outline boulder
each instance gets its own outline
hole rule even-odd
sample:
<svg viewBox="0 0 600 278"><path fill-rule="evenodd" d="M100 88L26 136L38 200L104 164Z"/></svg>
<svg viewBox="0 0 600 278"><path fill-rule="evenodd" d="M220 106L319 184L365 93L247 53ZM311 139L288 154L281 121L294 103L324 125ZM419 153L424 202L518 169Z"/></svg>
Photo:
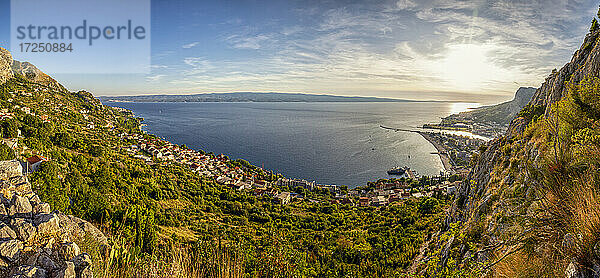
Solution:
<svg viewBox="0 0 600 278"><path fill-rule="evenodd" d="M68 242L60 245L59 250L59 257L66 261L70 260L74 258L79 255L81 254L80 249L76 243L72 242Z"/></svg>
<svg viewBox="0 0 600 278"><path fill-rule="evenodd" d="M17 237L17 236L16 232L9 227L9 226L4 223L0 222L0 240L5 240L16 239Z"/></svg>
<svg viewBox="0 0 600 278"><path fill-rule="evenodd" d="M6 259L11 262L13 262L17 260L18 259L22 249L23 249L23 243L19 240L14 239L12 240L4 241L0 242L0 256Z"/></svg>
<svg viewBox="0 0 600 278"><path fill-rule="evenodd" d="M37 206L37 205L42 203L38 195L35 195L30 198L30 202L33 207Z"/></svg>
<svg viewBox="0 0 600 278"><path fill-rule="evenodd" d="M93 278L92 263L91 257L86 253L81 253L81 254L75 257L71 260L73 262L75 266L75 270L78 278Z"/></svg>
<svg viewBox="0 0 600 278"><path fill-rule="evenodd" d="M9 197L4 193L0 193L0 204L3 204L7 210L6 210L8 213L8 208L9 208L11 203L10 202Z"/></svg>
<svg viewBox="0 0 600 278"><path fill-rule="evenodd" d="M74 263L69 261L70 262L65 262L65 267L60 270L53 275L53 278L73 278L77 277L76 274L75 267Z"/></svg>
<svg viewBox="0 0 600 278"><path fill-rule="evenodd" d="M38 256L36 263L37 266L41 267L46 270L51 272L59 268L57 264L48 256L44 254L40 254L42 255Z"/></svg>
<svg viewBox="0 0 600 278"><path fill-rule="evenodd" d="M41 234L52 234L56 233L60 231L59 220L58 216L56 214L52 213L45 213L43 214L39 214L35 216L34 220L34 224L37 228L38 233Z"/></svg>
<svg viewBox="0 0 600 278"><path fill-rule="evenodd" d="M7 180L12 177L18 176L22 176L23 172L23 168L20 162L16 160L12 160L8 161L0 161L0 179L5 180Z"/></svg>
<svg viewBox="0 0 600 278"><path fill-rule="evenodd" d="M34 205L33 213L36 214L47 214L51 212L51 208L49 204L47 203L39 203L36 205Z"/></svg>
<svg viewBox="0 0 600 278"><path fill-rule="evenodd" d="M8 213L4 204L1 203L1 200L0 202L0 221L7 218L8 217Z"/></svg>
<svg viewBox="0 0 600 278"><path fill-rule="evenodd" d="M37 234L38 233L36 228L31 224L29 220L22 218L16 218L11 221L11 225L12 229L16 232L19 239L23 241L27 242L33 239Z"/></svg>
<svg viewBox="0 0 600 278"><path fill-rule="evenodd" d="M32 207L30 203L28 198L17 195L14 195L11 200L11 205L9 209L9 216L14 217L22 217L31 218L32 212Z"/></svg>
<svg viewBox="0 0 600 278"><path fill-rule="evenodd" d="M43 269L35 266L31 266L25 265L24 266L20 266L17 271L17 276L22 275L19 277L38 278L46 278L47 276L47 272Z"/></svg>

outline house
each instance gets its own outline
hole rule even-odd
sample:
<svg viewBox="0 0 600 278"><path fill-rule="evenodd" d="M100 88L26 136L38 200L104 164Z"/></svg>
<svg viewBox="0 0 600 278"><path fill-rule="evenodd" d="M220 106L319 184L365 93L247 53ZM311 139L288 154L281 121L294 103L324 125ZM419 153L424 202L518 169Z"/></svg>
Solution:
<svg viewBox="0 0 600 278"><path fill-rule="evenodd" d="M284 205L289 203L291 199L291 195L290 192L281 192L275 196L275 199L277 203L284 204Z"/></svg>
<svg viewBox="0 0 600 278"><path fill-rule="evenodd" d="M28 172L31 173L37 171L39 167L43 162L51 160L47 158L42 156L36 155L33 156L26 159L27 169Z"/></svg>
<svg viewBox="0 0 600 278"><path fill-rule="evenodd" d="M371 203L375 206L383 206L387 205L387 201L385 197L386 196L381 196L379 195L372 198Z"/></svg>
<svg viewBox="0 0 600 278"><path fill-rule="evenodd" d="M394 195L390 195L389 199L389 203L397 202L401 200L401 197L399 195L395 194Z"/></svg>
<svg viewBox="0 0 600 278"><path fill-rule="evenodd" d="M367 197L359 197L359 206L364 207L365 207L369 205L369 198Z"/></svg>

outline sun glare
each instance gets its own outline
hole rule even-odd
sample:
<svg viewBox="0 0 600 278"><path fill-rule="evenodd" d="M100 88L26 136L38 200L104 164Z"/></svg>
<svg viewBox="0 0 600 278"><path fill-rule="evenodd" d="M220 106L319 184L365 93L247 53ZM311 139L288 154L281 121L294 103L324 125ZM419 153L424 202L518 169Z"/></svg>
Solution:
<svg viewBox="0 0 600 278"><path fill-rule="evenodd" d="M510 74L507 70L499 67L489 60L489 52L494 49L492 46L471 44L460 44L451 46L445 57L437 63L436 67L441 77L451 86L455 89L471 91L482 88L485 84L495 80L500 80Z"/></svg>

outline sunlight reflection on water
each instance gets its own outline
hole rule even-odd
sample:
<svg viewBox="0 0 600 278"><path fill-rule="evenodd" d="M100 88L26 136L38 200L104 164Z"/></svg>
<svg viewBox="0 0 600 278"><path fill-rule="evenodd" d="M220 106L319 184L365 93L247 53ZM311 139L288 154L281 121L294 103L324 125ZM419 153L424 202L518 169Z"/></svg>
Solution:
<svg viewBox="0 0 600 278"><path fill-rule="evenodd" d="M480 107L482 105L479 103L464 103L459 102L455 103L451 103L450 108L450 114L454 114L462 112L467 111L474 108Z"/></svg>

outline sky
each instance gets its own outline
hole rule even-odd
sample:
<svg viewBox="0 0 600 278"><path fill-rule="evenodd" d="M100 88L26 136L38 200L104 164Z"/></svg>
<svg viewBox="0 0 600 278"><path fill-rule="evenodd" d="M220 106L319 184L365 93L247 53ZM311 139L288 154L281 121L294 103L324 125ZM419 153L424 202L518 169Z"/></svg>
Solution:
<svg viewBox="0 0 600 278"><path fill-rule="evenodd" d="M478 1L436 0L356 1L164 1L151 1L151 72L147 74L50 74L71 90L87 89L96 95L175 94L248 91L257 92L293 92L355 96L372 96L422 100L444 100L492 103L510 99L519 86L539 86L551 71L565 64L580 45L598 9L598 1L579 0ZM10 1L1 0L0 8L0 47L10 47Z"/></svg>

